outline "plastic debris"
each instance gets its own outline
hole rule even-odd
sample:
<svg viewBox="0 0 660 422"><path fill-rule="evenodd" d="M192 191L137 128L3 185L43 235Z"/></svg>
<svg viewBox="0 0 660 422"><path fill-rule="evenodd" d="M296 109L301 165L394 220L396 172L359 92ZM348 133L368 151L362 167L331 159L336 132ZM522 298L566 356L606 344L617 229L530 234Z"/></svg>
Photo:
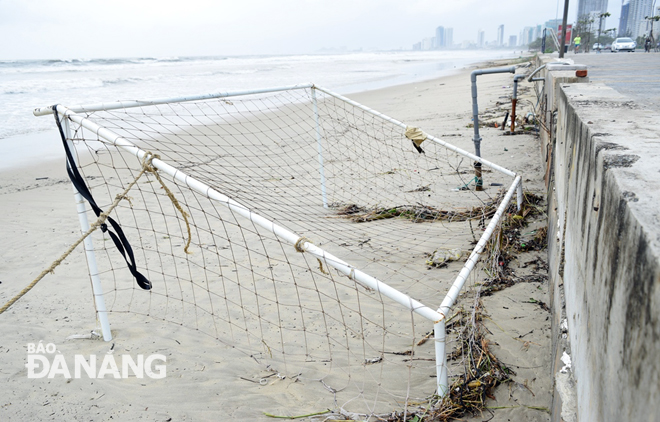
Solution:
<svg viewBox="0 0 660 422"><path fill-rule="evenodd" d="M463 251L457 247L452 249L439 249L434 251L426 262L427 265L434 267L441 267L447 265L448 262L452 261L456 261L460 260L463 255Z"/></svg>
<svg viewBox="0 0 660 422"><path fill-rule="evenodd" d="M564 364L564 367L559 371L562 373L567 373L571 368L572 363L571 362L571 357L564 350L561 360Z"/></svg>

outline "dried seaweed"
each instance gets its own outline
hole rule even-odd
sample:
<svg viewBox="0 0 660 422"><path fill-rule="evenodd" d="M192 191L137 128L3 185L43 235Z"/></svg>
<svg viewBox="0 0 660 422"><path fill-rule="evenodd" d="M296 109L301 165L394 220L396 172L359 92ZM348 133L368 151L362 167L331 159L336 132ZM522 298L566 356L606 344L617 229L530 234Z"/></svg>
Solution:
<svg viewBox="0 0 660 422"><path fill-rule="evenodd" d="M500 362L490 350L488 340L485 336L486 330L482 323L483 319L487 317L483 312L479 296L491 294L495 291L518 282L543 282L548 276L535 275L516 277L513 271L508 268L508 263L519 253L531 248L519 248L520 230L527 226L530 217L541 215L545 212L541 206L544 200L541 196L526 192L520 213L514 203L510 206L500 225L493 235L485 250L488 279L482 288L477 291L473 309L469 311L461 309L447 321L446 329L457 336L457 347L448 354L448 359L463 362L464 368L463 375L451 384L449 394L444 397L434 396L428 400L427 406L414 409L409 408L404 412L394 413L385 420L389 422L449 421L467 415L480 414L490 409L485 405L488 398L494 399L493 390L497 385L513 381L511 376L516 374ZM531 243L542 249L546 243L547 227L537 229ZM543 266L536 259L526 263L530 265ZM539 301L535 301L542 309L547 309L547 305ZM420 343L421 344L433 333L428 333Z"/></svg>
<svg viewBox="0 0 660 422"><path fill-rule="evenodd" d="M458 334L458 346L447 358L454 360L462 359L465 369L464 374L452 384L448 395L443 398L434 395L429 401L428 406L392 414L386 421L391 422L434 421L448 421L469 414L480 414L486 407L486 398L494 398L493 389L499 384L513 381L509 377L516 374L500 362L490 350L488 341L485 337L485 329L482 324L482 310L478 299L475 310L469 311L461 310L453 317L453 321L446 328Z"/></svg>
<svg viewBox="0 0 660 422"><path fill-rule="evenodd" d="M521 230L528 225L529 219L544 214L544 210L541 206L544 201L543 197L529 192L525 192L521 211L517 213L514 205L510 206L500 225L495 231L486 247L489 277L485 284L483 295L488 295L522 281L528 281L515 276L514 272L507 265L522 252L539 251L547 248L547 226L540 228L533 232L534 236L528 240L522 240ZM547 279L537 277L532 281L539 281Z"/></svg>
<svg viewBox="0 0 660 422"><path fill-rule="evenodd" d="M336 214L349 218L354 222L361 223L393 218L405 218L417 223L421 222L442 221L458 222L483 219L492 217L495 213L501 201L504 196L504 192L500 192L496 197L480 206L462 210L442 210L429 206L420 204L414 205L403 205L399 206L366 208L355 204L349 204L336 207Z"/></svg>

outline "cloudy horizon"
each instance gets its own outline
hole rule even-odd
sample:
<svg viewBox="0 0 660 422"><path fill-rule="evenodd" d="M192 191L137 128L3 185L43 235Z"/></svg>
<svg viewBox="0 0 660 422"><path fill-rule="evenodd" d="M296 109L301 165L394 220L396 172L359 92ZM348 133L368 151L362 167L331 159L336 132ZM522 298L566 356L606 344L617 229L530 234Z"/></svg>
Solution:
<svg viewBox="0 0 660 422"><path fill-rule="evenodd" d="M454 31L454 42L475 41L479 30L485 31L485 41L495 41L498 26L504 24L505 40L511 35L518 36L524 27L542 24L549 20L562 17L564 1L558 0L538 2L532 6L525 0L505 0L496 3L479 0L449 1L413 0L406 2L390 0L280 0L276 2L261 0L190 0L183 2L168 0L117 1L100 3L81 0L63 0L56 3L39 0L0 0L0 35L7 41L0 52L0 60L135 57L209 56L271 54L310 54L326 49L367 50L409 50L414 43L433 36L437 26L451 27ZM607 28L618 26L619 5L611 5ZM569 9L569 24L574 20L578 3L574 0Z"/></svg>

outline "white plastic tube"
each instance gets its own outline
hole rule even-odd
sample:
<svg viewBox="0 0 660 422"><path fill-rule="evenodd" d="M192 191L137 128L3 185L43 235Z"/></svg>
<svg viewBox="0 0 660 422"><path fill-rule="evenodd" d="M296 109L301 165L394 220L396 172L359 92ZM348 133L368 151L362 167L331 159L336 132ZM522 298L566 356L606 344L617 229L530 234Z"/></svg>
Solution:
<svg viewBox="0 0 660 422"><path fill-rule="evenodd" d="M96 310L99 322L101 326L102 333L104 341L112 341L112 336L101 284L92 237L87 235L83 242L85 254L91 281ZM90 228L87 216L87 210L84 199L73 184L74 196L76 202L77 212L82 233L86 233ZM71 141L69 122L66 118L62 118L62 125L70 151L75 151L75 147ZM75 154L72 154L74 161L76 160ZM75 161L72 165L78 165Z"/></svg>
<svg viewBox="0 0 660 422"><path fill-rule="evenodd" d="M326 188L323 159L323 151L322 140L319 116L318 105L317 101L316 92L313 86L311 90L312 96L316 130L316 133L318 156L320 177L322 194L322 199L324 208L328 208Z"/></svg>
<svg viewBox="0 0 660 422"><path fill-rule="evenodd" d="M434 327L435 339L436 362L438 381L438 395L443 396L448 393L449 389L447 375L446 352L445 350L446 346L445 320L457 298L469 275L474 267L501 218L521 183L521 177L517 175L504 198L473 251L460 272L440 306L438 312L442 314L442 320L435 323Z"/></svg>
<svg viewBox="0 0 660 422"><path fill-rule="evenodd" d="M108 103L100 103L67 107L67 109L76 113L129 108L148 106L171 103L176 103L192 101L250 95L311 88L312 84L297 85L271 88L267 89L248 90L228 92L223 92L192 96L176 97L139 101L135 100L127 101L119 101ZM53 113L52 106L35 108L32 113L36 116L41 116L48 115Z"/></svg>

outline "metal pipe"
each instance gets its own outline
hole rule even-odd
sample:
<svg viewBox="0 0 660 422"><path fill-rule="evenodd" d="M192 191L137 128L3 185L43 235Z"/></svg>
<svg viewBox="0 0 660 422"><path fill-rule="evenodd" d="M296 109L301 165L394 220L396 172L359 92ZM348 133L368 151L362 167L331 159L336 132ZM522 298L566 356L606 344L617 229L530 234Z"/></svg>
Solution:
<svg viewBox="0 0 660 422"><path fill-rule="evenodd" d="M570 63L566 62L553 62L551 63L547 63L535 69L530 75L526 76L530 82L538 80L542 80L540 79L533 79L534 75L536 75L538 72L547 67L548 64L553 65L570 65Z"/></svg>
<svg viewBox="0 0 660 422"><path fill-rule="evenodd" d="M528 77L530 82L531 82L533 77L547 66L547 64L542 65L544 66L540 66L535 69L534 70L532 73L530 73Z"/></svg>
<svg viewBox="0 0 660 422"><path fill-rule="evenodd" d="M99 103L87 105L79 105L66 108L74 113L130 108L157 105L162 104L204 100L208 99L232 97L256 94L277 92L300 89L307 89L312 87L312 84L297 85L264 89L227 92L223 92L193 96L166 98L138 101L140 100L120 101L109 103ZM33 109L33 115L38 116L53 114L52 106Z"/></svg>
<svg viewBox="0 0 660 422"><path fill-rule="evenodd" d="M475 148L475 156L480 157L481 156L480 145L482 139L479 133L478 113L477 90L477 76L485 74L506 73L515 73L515 66L509 66L509 67L485 69L478 69L471 72L471 88L472 94L473 116L474 135L473 140ZM483 181L481 177L481 165L475 164L475 176L477 180L475 190L481 191L483 188Z"/></svg>
<svg viewBox="0 0 660 422"><path fill-rule="evenodd" d="M511 134L514 134L515 128L516 111L517 99L518 81L524 79L525 79L526 75L514 75L513 88L512 102L511 123Z"/></svg>
<svg viewBox="0 0 660 422"><path fill-rule="evenodd" d="M104 341L108 342L112 340L112 336L100 278L95 253L94 245L91 236L87 236L83 241L83 245L91 281L92 291L98 320L101 326L101 330ZM86 203L83 197L72 183L77 212L82 233L86 233L90 229L90 225L88 221ZM76 150L71 139L71 135L68 118L62 117L62 125L68 147L72 151ZM76 155L72 154L74 161L71 165L77 165L76 159Z"/></svg>
<svg viewBox="0 0 660 422"><path fill-rule="evenodd" d="M316 92L313 86L311 90L312 95L315 120L318 156L320 176L322 195L323 208L328 208L326 189L325 179L324 172L322 140L320 127L318 107Z"/></svg>
<svg viewBox="0 0 660 422"><path fill-rule="evenodd" d="M301 242L302 237L290 231L251 211L245 206L232 199L159 159L153 158L152 166L187 186L191 189L209 198L220 202L232 211L248 219L252 222L291 244L299 246L303 250L357 282L365 285L435 323L443 317L439 313L393 288L379 280L359 270L331 254L309 242ZM134 155L141 161L147 153L134 145L124 138L69 110L65 106L57 105L57 112L77 123L116 146Z"/></svg>

